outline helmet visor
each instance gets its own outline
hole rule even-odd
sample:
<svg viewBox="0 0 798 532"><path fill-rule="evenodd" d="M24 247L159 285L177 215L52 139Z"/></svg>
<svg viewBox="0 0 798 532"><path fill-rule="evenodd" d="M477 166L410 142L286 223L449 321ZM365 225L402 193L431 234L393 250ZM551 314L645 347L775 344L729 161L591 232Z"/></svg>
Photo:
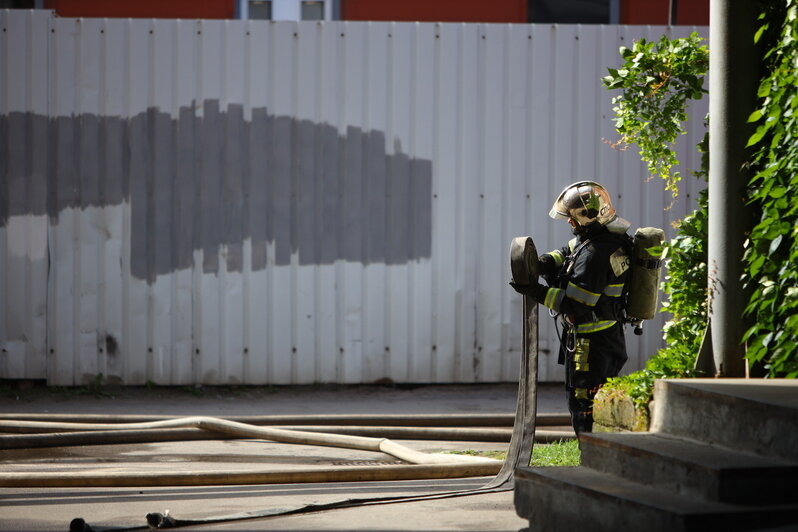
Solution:
<svg viewBox="0 0 798 532"><path fill-rule="evenodd" d="M595 182L589 181L581 181L565 187L554 203L549 213L550 217L554 219L573 219L581 225L585 225L595 222L605 224L615 217L615 210L612 205L609 194L603 186Z"/></svg>

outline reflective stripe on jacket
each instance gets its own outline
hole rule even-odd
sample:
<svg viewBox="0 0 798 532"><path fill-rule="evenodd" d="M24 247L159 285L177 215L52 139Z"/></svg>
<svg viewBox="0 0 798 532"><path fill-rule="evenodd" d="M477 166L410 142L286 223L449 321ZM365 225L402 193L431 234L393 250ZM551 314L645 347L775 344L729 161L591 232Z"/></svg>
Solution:
<svg viewBox="0 0 798 532"><path fill-rule="evenodd" d="M566 315L573 324L577 333L586 334L598 332L612 327L621 317L624 288L629 272L627 268L620 272L612 266L611 257L619 252L628 254L632 251L628 235L611 233L605 227L601 227L590 234L573 239L563 248L548 253L560 266L554 285L548 289L543 304L556 312Z"/></svg>

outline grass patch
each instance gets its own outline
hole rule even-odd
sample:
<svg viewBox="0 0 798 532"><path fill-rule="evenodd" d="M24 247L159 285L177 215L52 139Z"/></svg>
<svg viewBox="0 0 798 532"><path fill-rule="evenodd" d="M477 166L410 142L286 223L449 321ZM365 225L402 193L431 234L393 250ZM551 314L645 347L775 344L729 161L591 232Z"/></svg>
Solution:
<svg viewBox="0 0 798 532"><path fill-rule="evenodd" d="M552 466L576 466L580 465L581 459L581 453L579 448L578 441L574 440L562 440L556 443L544 444L535 444L533 447L531 466L539 467ZM444 451L445 454L455 454L486 457L498 460L504 460L506 457L506 451L489 451L467 450L459 450L457 451Z"/></svg>
<svg viewBox="0 0 798 532"><path fill-rule="evenodd" d="M532 456L531 465L536 467L549 466L579 466L582 458L577 439L572 440L562 440L558 442L549 444L534 444Z"/></svg>
<svg viewBox="0 0 798 532"><path fill-rule="evenodd" d="M505 460L507 453L506 451L491 450L482 451L476 450L467 449L469 450L446 451L442 451L442 454L452 454L473 456L484 457L502 461Z"/></svg>

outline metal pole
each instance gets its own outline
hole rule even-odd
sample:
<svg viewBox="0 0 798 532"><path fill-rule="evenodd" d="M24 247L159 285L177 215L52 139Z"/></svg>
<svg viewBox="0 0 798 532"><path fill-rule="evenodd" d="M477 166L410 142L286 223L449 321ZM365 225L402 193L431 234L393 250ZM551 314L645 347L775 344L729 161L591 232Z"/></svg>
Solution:
<svg viewBox="0 0 798 532"><path fill-rule="evenodd" d="M740 339L745 329L743 315L746 298L740 286L740 278L743 272L742 262L744 234L751 226L750 215L744 204L743 192L750 176L745 164L751 153L744 148L752 131L746 120L755 107L758 78L758 61L753 41L756 25L756 2L733 0L710 0L710 127L710 135L708 276L712 349L717 375L723 377L741 377L745 375L744 348Z"/></svg>
<svg viewBox="0 0 798 532"><path fill-rule="evenodd" d="M609 5L609 24L620 24L620 5L619 7L620 0L610 0Z"/></svg>
<svg viewBox="0 0 798 532"><path fill-rule="evenodd" d="M673 26L677 24L677 18L678 0L670 0L669 5L669 20L668 25Z"/></svg>

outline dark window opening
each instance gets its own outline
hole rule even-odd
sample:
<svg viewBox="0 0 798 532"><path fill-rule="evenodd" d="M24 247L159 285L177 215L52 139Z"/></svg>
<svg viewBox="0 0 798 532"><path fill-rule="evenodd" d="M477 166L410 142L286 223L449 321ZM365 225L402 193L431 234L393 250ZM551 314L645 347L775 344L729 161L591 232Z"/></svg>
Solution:
<svg viewBox="0 0 798 532"><path fill-rule="evenodd" d="M36 9L36 4L35 0L0 0L0 9Z"/></svg>
<svg viewBox="0 0 798 532"><path fill-rule="evenodd" d="M530 23L588 24L610 24L610 6L611 0L528 0L528 18Z"/></svg>
<svg viewBox="0 0 798 532"><path fill-rule="evenodd" d="M302 1L301 6L301 20L324 20L324 1Z"/></svg>
<svg viewBox="0 0 798 532"><path fill-rule="evenodd" d="M250 0L248 10L248 19L265 20L272 20L272 4L271 0Z"/></svg>

